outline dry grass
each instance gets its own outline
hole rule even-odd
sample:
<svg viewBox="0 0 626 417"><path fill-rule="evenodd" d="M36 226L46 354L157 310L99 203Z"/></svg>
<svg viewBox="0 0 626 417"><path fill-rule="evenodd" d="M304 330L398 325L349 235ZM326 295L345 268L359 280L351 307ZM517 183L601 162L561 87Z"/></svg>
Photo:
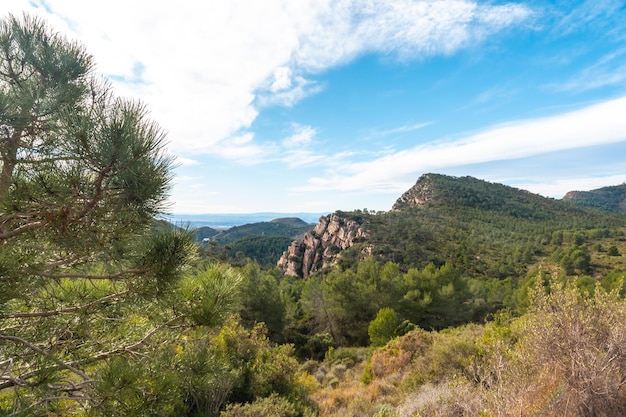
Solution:
<svg viewBox="0 0 626 417"><path fill-rule="evenodd" d="M553 285L547 294L540 286L532 299L533 307L525 316L492 323L486 326L469 325L447 331L433 333L417 330L394 340L372 354L370 359L347 364L327 362L318 365L320 388L312 396L319 406L321 416L432 417L462 417L467 416L500 417L580 417L593 416L604 417L623 415L626 408L626 302L617 292L608 293L597 289L593 298L582 298L578 289Z"/></svg>
<svg viewBox="0 0 626 417"><path fill-rule="evenodd" d="M336 417L343 416L372 416L385 405L390 405L395 406L398 400L397 396L398 392L397 387L384 380L378 380L366 385L359 381L351 381L340 384L335 387L327 387L320 390L312 395L313 400L317 403L320 409L320 416Z"/></svg>

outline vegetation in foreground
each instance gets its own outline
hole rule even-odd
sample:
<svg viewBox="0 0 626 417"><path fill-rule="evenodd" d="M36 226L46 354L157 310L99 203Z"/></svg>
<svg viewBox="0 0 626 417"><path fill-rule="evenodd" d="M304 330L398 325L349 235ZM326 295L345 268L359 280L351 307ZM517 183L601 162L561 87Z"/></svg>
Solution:
<svg viewBox="0 0 626 417"><path fill-rule="evenodd" d="M544 286L540 278L531 291L529 311L519 318L503 312L486 325L470 324L437 332L418 329L393 339L383 347L363 353L353 349L331 351L323 362L308 366L315 374L320 385L313 395L320 407L321 415L331 416L354 415L399 416L576 416L623 415L626 406L623 322L626 304L617 290L606 291L600 285L590 297L571 284L553 281Z"/></svg>

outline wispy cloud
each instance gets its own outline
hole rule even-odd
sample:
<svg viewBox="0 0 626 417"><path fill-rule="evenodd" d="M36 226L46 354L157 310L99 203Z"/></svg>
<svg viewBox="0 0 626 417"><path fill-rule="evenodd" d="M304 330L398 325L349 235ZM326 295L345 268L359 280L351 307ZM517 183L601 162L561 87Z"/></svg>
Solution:
<svg viewBox="0 0 626 417"><path fill-rule="evenodd" d="M500 103L504 100L508 100L512 97L519 93L520 88L513 83L508 83L504 85L497 85L490 88L482 92L475 97L470 106L477 105L483 105L496 103Z"/></svg>
<svg viewBox="0 0 626 417"><path fill-rule="evenodd" d="M287 107L291 107L306 97L317 93L323 90L323 85L313 80L307 79L302 76L292 76L290 68L280 67L278 71L274 74L274 78L270 79L271 83L269 88L260 88L256 91L257 97L256 102L260 108L277 105Z"/></svg>
<svg viewBox="0 0 626 417"><path fill-rule="evenodd" d="M381 136L381 137L399 134L406 133L421 129L428 126L433 124L435 122L424 122L422 123L409 124L390 129L378 131L375 131L370 135L375 136Z"/></svg>
<svg viewBox="0 0 626 417"><path fill-rule="evenodd" d="M298 188L299 191L308 190L346 190L377 189L387 192L402 191L420 174L427 171L450 167L493 161L515 159L562 150L617 142L626 141L626 97L589 106L579 110L544 118L520 121L496 127L453 141L418 146L400 151L375 160L343 165L341 170L328 171L324 177L309 178L308 185ZM388 184L395 184L391 189Z"/></svg>
<svg viewBox="0 0 626 417"><path fill-rule="evenodd" d="M551 84L547 87L560 91L584 91L596 88L620 84L626 80L626 48L621 48L601 57L594 63L580 70L576 76L558 83Z"/></svg>
<svg viewBox="0 0 626 417"><path fill-rule="evenodd" d="M326 167L339 166L348 161L356 153L352 151L335 152L331 154L318 149L328 150L328 147L315 142L317 134L316 129L311 126L294 123L291 127L292 131L290 135L283 139L280 143L280 149L278 157L266 162L278 162L284 164L290 169L317 166L318 167Z"/></svg>
<svg viewBox="0 0 626 417"><path fill-rule="evenodd" d="M581 28L589 25L593 25L595 30L606 30L602 25L603 21L607 25L615 24L615 20L610 18L623 9L623 2L619 0L586 0L566 11L567 13L562 14L556 11L557 9L552 10L552 17L557 21L552 26L552 33L559 37L568 35L573 32ZM574 5L575 1L569 4Z"/></svg>
<svg viewBox="0 0 626 417"><path fill-rule="evenodd" d="M214 144L209 153L215 156L243 165L256 165L271 160L279 149L275 143L266 143L258 144L254 142L254 132L247 132L240 135L232 136L226 140L220 141L219 144Z"/></svg>

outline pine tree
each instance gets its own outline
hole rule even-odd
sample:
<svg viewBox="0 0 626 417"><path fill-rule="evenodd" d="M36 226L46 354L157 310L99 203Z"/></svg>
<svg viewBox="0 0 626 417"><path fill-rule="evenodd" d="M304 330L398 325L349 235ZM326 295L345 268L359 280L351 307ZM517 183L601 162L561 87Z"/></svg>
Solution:
<svg viewBox="0 0 626 417"><path fill-rule="evenodd" d="M161 342L160 335L194 321L184 311L194 311L192 299L181 299L179 278L195 249L190 231L161 226L154 218L164 210L171 176L172 159L164 152L165 136L157 124L148 119L144 104L115 97L108 83L95 77L92 57L80 45L57 34L38 18L9 16L0 21L0 412L10 410L14 413L62 412L62 404L96 405L92 399L99 364L115 357L140 358Z"/></svg>

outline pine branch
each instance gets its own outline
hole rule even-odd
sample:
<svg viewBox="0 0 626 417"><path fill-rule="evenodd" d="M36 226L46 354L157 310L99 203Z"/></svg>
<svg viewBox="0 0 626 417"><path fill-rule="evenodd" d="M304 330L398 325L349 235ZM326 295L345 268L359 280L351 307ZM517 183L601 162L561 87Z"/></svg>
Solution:
<svg viewBox="0 0 626 417"><path fill-rule="evenodd" d="M156 327L151 330L141 339L135 343L105 352L100 353L84 359L68 362L64 362L48 354L39 348L23 339L13 336L7 336L0 334L0 339L12 340L21 343L53 360L58 365L43 368L23 374L18 377L2 377L8 381L0 384L0 391L6 388L18 386L28 386L28 380L44 372L48 372L63 369L67 369L79 375L85 379L85 384L94 381L79 370L74 367L91 363L110 358L110 357L122 354L137 354L136 349L146 344L150 338L154 336L157 332L166 327L183 318L185 315L179 315Z"/></svg>
<svg viewBox="0 0 626 417"><path fill-rule="evenodd" d="M39 221L34 221L23 225L11 230L4 233L0 233L0 240L6 240L19 235L28 231L42 227L48 224L42 220L37 220Z"/></svg>
<svg viewBox="0 0 626 417"><path fill-rule="evenodd" d="M116 349L107 352L103 352L90 358L89 357L87 362L80 362L83 363L87 363L100 360L105 359L118 354L125 353L136 353L135 350L144 345L155 334L162 329L169 326L173 323L183 318L185 315L179 315L164 323L156 327L150 331L141 339L133 344Z"/></svg>
<svg viewBox="0 0 626 417"><path fill-rule="evenodd" d="M80 306L75 306L54 310L35 312L14 313L2 315L0 315L0 319L24 318L47 317L84 310L96 305L118 298L129 293L131 291L127 290L121 292L109 295Z"/></svg>
<svg viewBox="0 0 626 417"><path fill-rule="evenodd" d="M113 274L103 275L95 275L79 273L69 274L60 274L40 273L39 275L46 278L59 279L79 279L102 280L119 280L126 279L128 275L133 275L137 276L148 272L148 269L130 269Z"/></svg>
<svg viewBox="0 0 626 417"><path fill-rule="evenodd" d="M83 372L71 365L65 362L46 352L42 349L35 345L20 337L0 334L0 340L6 340L21 344L38 353L48 358L57 364L60 369L66 369L77 375L81 377L86 381L91 381L91 378ZM0 384L0 389L2 389L2 384Z"/></svg>

